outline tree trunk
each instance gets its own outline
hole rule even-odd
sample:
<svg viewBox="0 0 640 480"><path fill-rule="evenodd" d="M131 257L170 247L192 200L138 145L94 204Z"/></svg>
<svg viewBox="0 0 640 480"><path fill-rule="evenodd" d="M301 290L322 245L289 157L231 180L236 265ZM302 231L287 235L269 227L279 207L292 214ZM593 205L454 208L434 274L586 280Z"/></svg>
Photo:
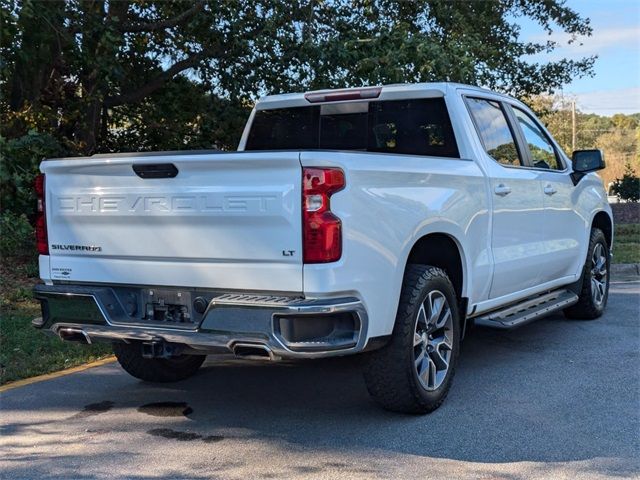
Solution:
<svg viewBox="0 0 640 480"><path fill-rule="evenodd" d="M100 126L101 113L102 109L102 104L98 99L94 99L85 103L82 113L82 117L77 132L77 140L81 143L80 148L84 154L89 155L94 153L97 145L97 133Z"/></svg>
<svg viewBox="0 0 640 480"><path fill-rule="evenodd" d="M30 8L23 7L20 11L20 16L18 20L19 28L23 33L19 49L16 54L15 64L9 97L9 105L12 111L19 111L26 102L38 104L49 82L56 63L61 54L61 40L58 32L63 31L64 13L65 5L63 1L52 1L50 2L40 2Z"/></svg>
<svg viewBox="0 0 640 480"><path fill-rule="evenodd" d="M77 126L75 136L83 153L88 155L94 153L97 143L97 135L100 124L100 115L102 108L102 93L100 89L101 80L99 64L101 60L100 43L104 31L99 27L105 23L105 0L100 1L82 1L81 6L83 12L82 37L82 48L84 55L85 63L80 75L81 93L82 103L80 120Z"/></svg>

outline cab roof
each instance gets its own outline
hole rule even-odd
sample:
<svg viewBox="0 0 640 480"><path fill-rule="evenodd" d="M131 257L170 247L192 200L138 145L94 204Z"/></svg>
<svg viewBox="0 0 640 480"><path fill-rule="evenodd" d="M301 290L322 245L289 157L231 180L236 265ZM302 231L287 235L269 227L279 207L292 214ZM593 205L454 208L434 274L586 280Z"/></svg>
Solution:
<svg viewBox="0 0 640 480"><path fill-rule="evenodd" d="M380 86L317 90L306 92L270 95L261 98L256 104L256 110L309 106L315 104L345 102L380 100L398 100L412 98L437 98L454 93L457 89L474 90L485 94L489 93L512 99L511 97L480 87L450 82L435 82L433 83L394 84Z"/></svg>

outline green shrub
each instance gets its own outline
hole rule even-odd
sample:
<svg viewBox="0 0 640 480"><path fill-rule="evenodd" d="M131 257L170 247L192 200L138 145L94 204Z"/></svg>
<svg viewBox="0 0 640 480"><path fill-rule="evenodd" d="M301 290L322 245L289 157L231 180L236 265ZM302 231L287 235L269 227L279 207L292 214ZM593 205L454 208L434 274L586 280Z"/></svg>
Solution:
<svg viewBox="0 0 640 480"><path fill-rule="evenodd" d="M34 231L25 214L18 215L12 212L8 211L0 214L0 254L3 258L10 257L28 257L35 256L36 249Z"/></svg>
<svg viewBox="0 0 640 480"><path fill-rule="evenodd" d="M26 214L29 219L34 217L36 206L36 201L33 186L35 177L39 172L38 165L45 158L64 156L67 152L53 136L30 131L27 135L13 139L0 138L0 204L3 212L11 212L17 215Z"/></svg>
<svg viewBox="0 0 640 480"><path fill-rule="evenodd" d="M20 263L17 267L17 272L21 277L26 278L37 278L39 275L39 256L36 249L35 250L35 246L30 257L26 258L26 262Z"/></svg>
<svg viewBox="0 0 640 480"><path fill-rule="evenodd" d="M615 180L611 188L611 190L619 199L637 203L640 199L640 179L635 173L630 163L627 163L625 167L625 171L622 178Z"/></svg>

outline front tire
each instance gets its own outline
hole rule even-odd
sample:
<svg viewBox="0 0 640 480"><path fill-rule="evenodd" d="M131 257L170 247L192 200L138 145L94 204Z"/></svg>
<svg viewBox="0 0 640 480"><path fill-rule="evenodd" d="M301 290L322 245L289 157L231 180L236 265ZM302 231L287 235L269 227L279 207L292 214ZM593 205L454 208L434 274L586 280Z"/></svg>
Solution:
<svg viewBox="0 0 640 480"><path fill-rule="evenodd" d="M194 375L206 359L206 355L181 355L169 358L144 358L142 355L142 349L140 344L136 342L132 343L122 343L113 343L113 351L118 361L124 370L131 375L139 379L150 382L159 383L175 382L186 379Z"/></svg>
<svg viewBox="0 0 640 480"><path fill-rule="evenodd" d="M385 347L368 354L365 361L364 376L368 390L373 399L384 408L396 412L422 414L431 412L442 404L452 384L459 350L460 321L455 290L446 273L439 268L425 265L408 265L404 280L398 312L391 340Z"/></svg>
<svg viewBox="0 0 640 480"><path fill-rule="evenodd" d="M582 286L577 303L564 310L565 317L572 319L592 320L600 317L604 312L608 300L610 261L609 247L604 233L599 228L592 228L587 255L582 274Z"/></svg>

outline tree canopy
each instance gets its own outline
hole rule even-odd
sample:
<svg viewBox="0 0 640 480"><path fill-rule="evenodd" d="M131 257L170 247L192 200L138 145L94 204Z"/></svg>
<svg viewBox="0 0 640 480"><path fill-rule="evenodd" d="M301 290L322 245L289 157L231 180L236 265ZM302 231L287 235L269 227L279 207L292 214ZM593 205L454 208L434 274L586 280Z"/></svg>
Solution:
<svg viewBox="0 0 640 480"><path fill-rule="evenodd" d="M115 149L186 148L212 146L234 148L251 104L262 94L330 87L441 80L483 85L518 95L553 91L577 76L590 74L593 58L532 63L530 55L552 52L556 43L523 41L517 19L526 16L547 32L557 30L574 36L591 34L589 22L559 0L498 0L481 2L374 0L235 0L215 1L139 0L130 2L107 0L0 0L2 25L0 79L2 90L2 134L6 137L21 136L31 129L47 132L60 139L71 152L90 153Z"/></svg>
<svg viewBox="0 0 640 480"><path fill-rule="evenodd" d="M616 114L610 117L602 116L592 113L585 113L576 108L575 119L575 149L582 149L598 148L604 151L607 168L599 173L606 185L622 177L627 170L640 174L640 114ZM527 104L535 111L565 152L570 156L573 142L571 100L559 95L540 95L524 99Z"/></svg>

